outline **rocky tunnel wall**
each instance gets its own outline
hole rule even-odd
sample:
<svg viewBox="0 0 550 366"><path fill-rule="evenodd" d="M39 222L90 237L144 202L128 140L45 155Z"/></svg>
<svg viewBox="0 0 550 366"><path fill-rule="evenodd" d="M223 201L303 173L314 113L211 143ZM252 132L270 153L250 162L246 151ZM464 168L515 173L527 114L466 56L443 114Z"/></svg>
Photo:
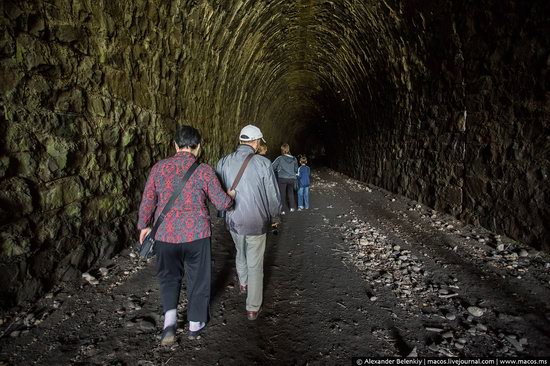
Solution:
<svg viewBox="0 0 550 366"><path fill-rule="evenodd" d="M0 295L2 308L32 298L58 281L76 278L80 272L95 266L135 240L136 212L147 171L155 161L173 152L170 142L176 122L197 125L204 137L204 159L211 164L235 146L237 133L244 124L255 123L263 129L273 156L282 142L290 142L294 153L326 154L326 161L336 169L540 247L548 242L548 53L548 40L543 37L549 7L541 0L520 6L511 1L448 2L327 0L223 1L206 0L148 1L31 0L2 3L0 54L0 143Z"/></svg>
<svg viewBox="0 0 550 366"><path fill-rule="evenodd" d="M362 62L345 62L343 57L332 64L354 64L338 84L355 86L346 92L346 96L320 95L327 119L321 130L330 146L330 162L336 169L453 214L466 221L509 236L540 249L550 250L549 162L550 142L550 94L548 90L550 57L550 42L546 34L549 29L550 3L544 2L487 1L405 2L384 2L379 14L386 25L386 32L379 32L365 36L359 26L350 29L351 39L368 40L362 44L384 54L381 58L373 57ZM363 69L368 66L375 69L366 75ZM350 51L345 58L351 58L358 53Z"/></svg>

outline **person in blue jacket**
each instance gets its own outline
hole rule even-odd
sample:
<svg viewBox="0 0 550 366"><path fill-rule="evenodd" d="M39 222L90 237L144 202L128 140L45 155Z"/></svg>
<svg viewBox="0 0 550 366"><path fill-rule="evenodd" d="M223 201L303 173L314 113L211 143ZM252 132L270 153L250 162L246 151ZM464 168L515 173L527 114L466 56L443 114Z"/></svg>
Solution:
<svg viewBox="0 0 550 366"><path fill-rule="evenodd" d="M307 164L307 158L304 156L300 156L300 166L297 173L298 183L298 210L309 209L309 197L310 175L310 168Z"/></svg>

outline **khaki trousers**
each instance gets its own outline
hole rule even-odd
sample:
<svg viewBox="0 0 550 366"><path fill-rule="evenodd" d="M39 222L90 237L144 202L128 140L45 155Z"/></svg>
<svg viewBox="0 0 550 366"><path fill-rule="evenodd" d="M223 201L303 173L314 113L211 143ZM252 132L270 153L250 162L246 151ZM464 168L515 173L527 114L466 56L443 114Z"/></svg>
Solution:
<svg viewBox="0 0 550 366"><path fill-rule="evenodd" d="M241 235L231 232L232 237L237 251L236 258L236 267L240 284L248 286L247 294L246 307L246 311L258 311L262 305L263 297L263 267L266 239L266 234L260 235Z"/></svg>

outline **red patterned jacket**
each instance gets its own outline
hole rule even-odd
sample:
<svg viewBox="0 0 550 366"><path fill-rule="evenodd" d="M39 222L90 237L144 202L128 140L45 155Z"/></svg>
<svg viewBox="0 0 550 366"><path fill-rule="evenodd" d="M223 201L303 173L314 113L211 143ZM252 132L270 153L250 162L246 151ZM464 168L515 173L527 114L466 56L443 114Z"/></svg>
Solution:
<svg viewBox="0 0 550 366"><path fill-rule="evenodd" d="M156 240L171 243L181 243L193 241L211 236L210 216L207 204L207 197L218 210L228 210L234 202L224 191L213 169L206 164L200 164L186 184L182 192L176 200L160 226L155 236ZM139 211L138 230L153 226L153 214L156 220L169 200L176 184L178 179L182 179L188 169L197 158L189 152L178 152L172 157L157 162L151 170L143 194Z"/></svg>

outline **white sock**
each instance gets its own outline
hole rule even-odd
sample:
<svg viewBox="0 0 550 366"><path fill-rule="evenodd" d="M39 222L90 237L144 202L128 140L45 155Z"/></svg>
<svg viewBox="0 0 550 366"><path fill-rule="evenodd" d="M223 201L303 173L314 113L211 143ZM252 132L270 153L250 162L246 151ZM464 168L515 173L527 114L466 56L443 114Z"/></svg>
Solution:
<svg viewBox="0 0 550 366"><path fill-rule="evenodd" d="M192 331L197 331L201 329L205 326L205 323L203 322L199 322L189 321L189 330Z"/></svg>
<svg viewBox="0 0 550 366"><path fill-rule="evenodd" d="M172 309L167 311L166 310L164 321L164 329L170 326L175 326L177 321L177 311L176 309Z"/></svg>

